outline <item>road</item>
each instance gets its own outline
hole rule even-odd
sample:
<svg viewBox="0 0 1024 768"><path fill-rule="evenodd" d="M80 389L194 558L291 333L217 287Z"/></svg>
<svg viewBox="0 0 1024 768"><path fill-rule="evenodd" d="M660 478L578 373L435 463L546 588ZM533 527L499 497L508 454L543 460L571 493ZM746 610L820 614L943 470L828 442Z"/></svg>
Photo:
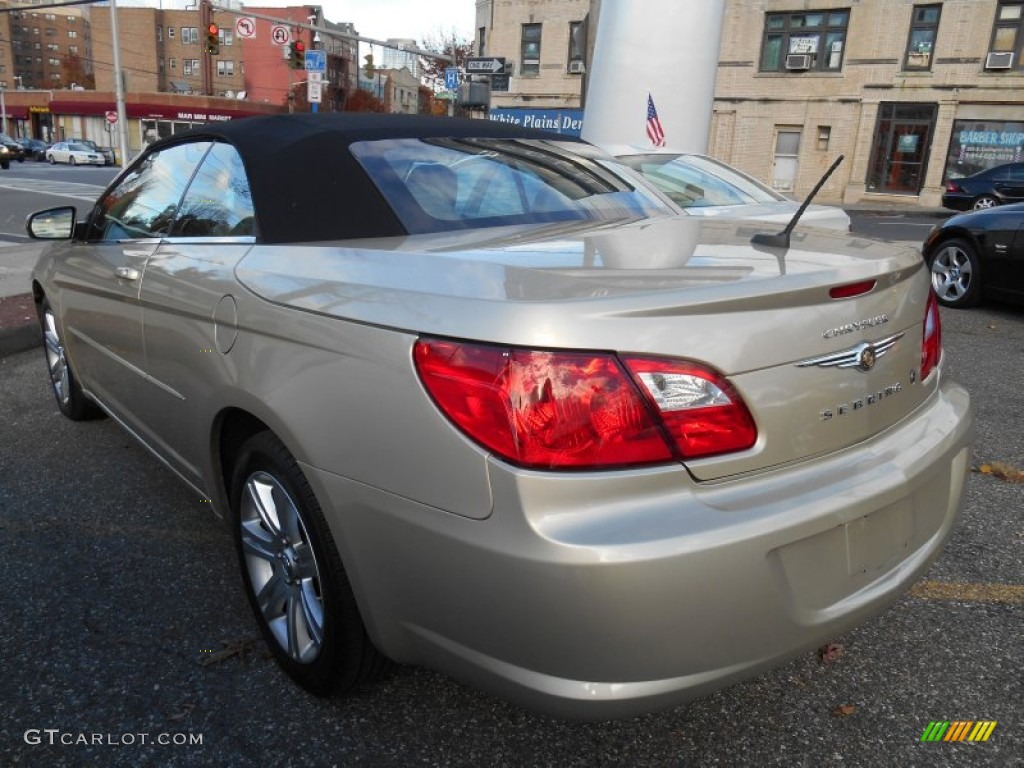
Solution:
<svg viewBox="0 0 1024 768"><path fill-rule="evenodd" d="M70 167L62 165L54 166L44 162L26 161L22 163L13 162L8 170L0 170L0 244L28 242L24 227L26 216L33 211L48 207L62 205L76 205L84 214L120 169L116 167Z"/></svg>
<svg viewBox="0 0 1024 768"><path fill-rule="evenodd" d="M831 661L811 652L770 673L674 710L620 722L580 724L536 716L424 668L398 667L377 684L345 700L316 700L292 686L264 652L243 594L229 535L202 502L109 420L76 424L59 417L49 391L41 352L34 350L0 360L0 645L3 649L0 700L4 707L0 765L217 766L620 766L745 765L768 766L1024 766L1024 713L1021 706L1024 610L1024 486L993 474L971 473L962 520L942 556L916 589L881 616L835 640ZM1024 468L1024 414L1020 409L1021 352L1024 348L1024 310L993 305L966 312L943 312L948 374L969 385L978 410L976 464ZM993 720L998 725L985 743L921 743L922 731L935 720Z"/></svg>

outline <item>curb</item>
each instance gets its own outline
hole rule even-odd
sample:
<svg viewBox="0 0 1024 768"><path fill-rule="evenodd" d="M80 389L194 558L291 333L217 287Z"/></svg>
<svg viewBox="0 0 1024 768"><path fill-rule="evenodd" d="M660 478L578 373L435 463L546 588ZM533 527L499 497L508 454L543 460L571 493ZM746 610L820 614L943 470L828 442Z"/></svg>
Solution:
<svg viewBox="0 0 1024 768"><path fill-rule="evenodd" d="M42 345L42 337L37 326L33 323L16 327L0 329L0 358L7 357Z"/></svg>

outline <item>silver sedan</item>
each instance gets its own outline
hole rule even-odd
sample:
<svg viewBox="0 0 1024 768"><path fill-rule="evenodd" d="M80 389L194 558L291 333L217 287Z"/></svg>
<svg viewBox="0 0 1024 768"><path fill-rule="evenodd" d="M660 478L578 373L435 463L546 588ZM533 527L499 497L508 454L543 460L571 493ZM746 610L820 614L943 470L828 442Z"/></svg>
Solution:
<svg viewBox="0 0 1024 768"><path fill-rule="evenodd" d="M101 153L83 144L72 142L57 142L46 150L46 158L51 164L62 163L73 165L104 165L106 161Z"/></svg>
<svg viewBox="0 0 1024 768"><path fill-rule="evenodd" d="M32 280L56 405L72 420L107 414L153 452L230 526L254 617L278 663L297 683L318 694L343 693L376 673L387 659L428 665L536 708L579 719L618 717L676 704L754 674L879 613L910 586L938 554L957 521L969 461L972 412L968 393L945 375L938 307L918 252L800 225L785 239L750 239L751 221L688 216L633 171L586 143L489 121L346 113L255 118L209 126L152 144L82 218L70 206L41 212L28 220L31 236L56 240L38 261Z"/></svg>

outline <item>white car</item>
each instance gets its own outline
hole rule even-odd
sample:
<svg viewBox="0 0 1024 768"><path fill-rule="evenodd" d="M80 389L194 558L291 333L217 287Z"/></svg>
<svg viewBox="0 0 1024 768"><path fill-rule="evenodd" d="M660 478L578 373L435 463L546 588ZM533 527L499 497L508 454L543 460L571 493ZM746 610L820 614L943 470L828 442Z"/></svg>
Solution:
<svg viewBox="0 0 1024 768"><path fill-rule="evenodd" d="M105 158L101 153L91 149L86 145L75 142L58 142L47 150L46 157L51 164L62 163L67 163L71 165L105 165Z"/></svg>
<svg viewBox="0 0 1024 768"><path fill-rule="evenodd" d="M628 147L607 148L621 161L641 174L691 215L720 216L786 223L793 217L800 205L739 170L706 155L665 150L656 150ZM806 224L849 232L850 218L843 209L832 206L810 205L800 220Z"/></svg>

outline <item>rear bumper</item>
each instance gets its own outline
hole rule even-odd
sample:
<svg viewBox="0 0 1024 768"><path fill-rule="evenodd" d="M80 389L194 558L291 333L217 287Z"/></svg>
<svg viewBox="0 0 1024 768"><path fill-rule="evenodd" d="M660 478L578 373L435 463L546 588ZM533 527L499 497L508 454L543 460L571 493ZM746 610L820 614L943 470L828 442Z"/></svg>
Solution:
<svg viewBox="0 0 1024 768"><path fill-rule="evenodd" d="M973 200L973 196L965 194L951 194L947 193L942 195L941 202L942 206L948 209L962 211L970 210Z"/></svg>
<svg viewBox="0 0 1024 768"><path fill-rule="evenodd" d="M972 412L967 392L945 382L925 406L898 426L854 448L797 466L732 481L697 484L679 466L628 472L572 475L521 471L493 461L489 466L496 507L485 521L452 515L310 467L304 467L333 529L371 635L384 652L399 660L430 665L537 709L572 718L596 719L627 716L683 702L754 674L830 638L884 609L915 581L939 553L956 520L969 467Z"/></svg>

